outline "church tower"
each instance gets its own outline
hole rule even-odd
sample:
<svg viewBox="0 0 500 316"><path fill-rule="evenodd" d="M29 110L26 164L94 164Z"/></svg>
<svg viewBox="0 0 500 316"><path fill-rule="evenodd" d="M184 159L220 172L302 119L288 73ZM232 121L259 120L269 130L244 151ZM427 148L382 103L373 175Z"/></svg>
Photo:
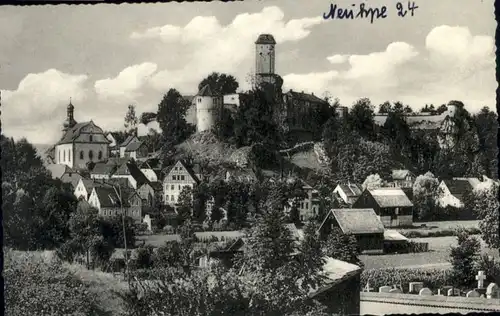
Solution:
<svg viewBox="0 0 500 316"><path fill-rule="evenodd" d="M70 98L70 102L67 107L67 117L64 123L63 124L63 132L65 132L69 129L73 127L76 123L76 122L74 119L74 107L72 104L71 99Z"/></svg>
<svg viewBox="0 0 500 316"><path fill-rule="evenodd" d="M274 38L271 34L261 34L255 43L256 47L256 67L255 71L256 79L256 83L259 84L263 82L274 83L275 73L275 48L276 42Z"/></svg>

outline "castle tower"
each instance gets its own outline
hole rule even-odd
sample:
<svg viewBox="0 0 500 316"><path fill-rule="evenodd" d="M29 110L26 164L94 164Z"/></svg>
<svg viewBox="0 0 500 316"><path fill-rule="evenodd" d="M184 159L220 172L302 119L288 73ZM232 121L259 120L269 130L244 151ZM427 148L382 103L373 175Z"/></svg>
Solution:
<svg viewBox="0 0 500 316"><path fill-rule="evenodd" d="M76 122L74 119L74 107L72 104L71 99L70 98L70 102L67 107L67 117L64 123L63 124L63 132L65 132L69 129L73 127L76 123Z"/></svg>
<svg viewBox="0 0 500 316"><path fill-rule="evenodd" d="M256 66L255 71L256 79L256 83L259 84L263 82L274 83L275 73L275 48L276 42L274 38L271 34L261 34L255 43L256 47Z"/></svg>
<svg viewBox="0 0 500 316"><path fill-rule="evenodd" d="M195 97L197 126L197 131L200 132L204 131L211 130L215 123L216 117L219 113L219 110L222 104L222 96L215 95L211 90L208 84L203 87Z"/></svg>

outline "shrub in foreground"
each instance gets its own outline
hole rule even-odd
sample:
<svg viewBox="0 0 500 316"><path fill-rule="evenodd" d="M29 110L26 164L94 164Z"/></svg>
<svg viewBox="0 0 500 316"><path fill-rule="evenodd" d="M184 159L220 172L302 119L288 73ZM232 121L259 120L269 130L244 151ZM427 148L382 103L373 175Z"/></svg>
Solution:
<svg viewBox="0 0 500 316"><path fill-rule="evenodd" d="M6 315L17 316L32 315L35 310L38 316L68 315L72 316L101 315L102 311L95 305L96 298L82 282L62 266L59 260L47 260L33 253L7 252L5 256L5 267L4 271L5 285L5 306Z"/></svg>

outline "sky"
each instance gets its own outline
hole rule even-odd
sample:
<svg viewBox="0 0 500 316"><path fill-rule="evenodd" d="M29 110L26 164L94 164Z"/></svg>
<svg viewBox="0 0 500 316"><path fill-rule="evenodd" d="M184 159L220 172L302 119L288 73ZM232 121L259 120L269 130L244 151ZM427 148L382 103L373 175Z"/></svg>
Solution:
<svg viewBox="0 0 500 316"><path fill-rule="evenodd" d="M230 74L236 77L243 91L249 88L248 78L255 68L254 43L260 33L272 33L276 40L276 72L284 78L284 89L338 97L342 105L350 106L359 98L368 97L375 106L385 101L401 101L417 110L426 104L440 105L451 100L461 100L472 113L485 106L495 109L495 79L494 40L495 24L493 0L419 0L414 15L398 16L395 0L339 1L310 0L304 1L258 1L230 2L97 5L0 6L0 84L2 107L2 132L17 139L24 137L36 144L51 144L61 137L61 130L70 98L75 107L75 120L80 121L92 120L105 130L122 128L128 104L134 104L138 113L156 110L163 95L172 87L187 95L196 94L198 83L212 71ZM345 9L363 3L372 8L387 6L387 17L370 23L369 19L340 20L322 19L332 3Z"/></svg>

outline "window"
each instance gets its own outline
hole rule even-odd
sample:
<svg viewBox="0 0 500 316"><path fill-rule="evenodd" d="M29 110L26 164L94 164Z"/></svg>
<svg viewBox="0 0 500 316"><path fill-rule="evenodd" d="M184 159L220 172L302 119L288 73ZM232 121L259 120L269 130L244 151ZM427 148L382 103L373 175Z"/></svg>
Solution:
<svg viewBox="0 0 500 316"><path fill-rule="evenodd" d="M99 151L98 155L98 159L101 160L103 155L102 156L102 151Z"/></svg>
<svg viewBox="0 0 500 316"><path fill-rule="evenodd" d="M305 209L308 209L309 208L309 204L307 201L305 204Z"/></svg>
<svg viewBox="0 0 500 316"><path fill-rule="evenodd" d="M80 160L83 160L84 158L84 152L82 151L80 151Z"/></svg>
<svg viewBox="0 0 500 316"><path fill-rule="evenodd" d="M68 152L68 161L71 162L71 155L72 157L71 153L71 149L69 149Z"/></svg>
<svg viewBox="0 0 500 316"><path fill-rule="evenodd" d="M173 175L172 178L172 180L177 180L177 179L176 175Z"/></svg>
<svg viewBox="0 0 500 316"><path fill-rule="evenodd" d="M93 140L93 135L89 135L89 141L92 142Z"/></svg>
<svg viewBox="0 0 500 316"><path fill-rule="evenodd" d="M171 201L174 201L174 195L171 195Z"/></svg>
<svg viewBox="0 0 500 316"><path fill-rule="evenodd" d="M181 180L185 180L185 176L183 175L179 176L181 177Z"/></svg>
<svg viewBox="0 0 500 316"><path fill-rule="evenodd" d="M198 102L202 102L202 99L200 98L198 98Z"/></svg>
<svg viewBox="0 0 500 316"><path fill-rule="evenodd" d="M181 190L181 185L178 186L179 190Z"/></svg>
<svg viewBox="0 0 500 316"><path fill-rule="evenodd" d="M171 185L171 190L174 190L175 189L175 185Z"/></svg>
<svg viewBox="0 0 500 316"><path fill-rule="evenodd" d="M66 151L63 151L63 161L66 161Z"/></svg>

